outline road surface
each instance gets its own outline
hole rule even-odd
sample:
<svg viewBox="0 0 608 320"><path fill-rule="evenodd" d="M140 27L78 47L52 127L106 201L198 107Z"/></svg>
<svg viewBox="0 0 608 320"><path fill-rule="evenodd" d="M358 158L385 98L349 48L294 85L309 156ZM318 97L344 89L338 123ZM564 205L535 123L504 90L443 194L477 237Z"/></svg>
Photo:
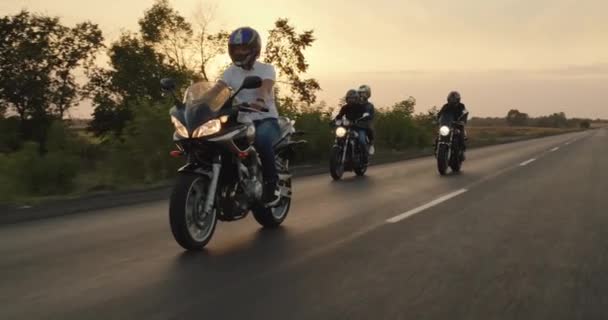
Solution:
<svg viewBox="0 0 608 320"><path fill-rule="evenodd" d="M608 129L584 132L471 150L460 175L438 176L433 157L372 167L366 178L355 178L348 174L341 182L332 182L328 174L296 179L293 208L282 229L263 232L251 217L235 223L220 223L206 252L186 253L174 241L169 230L166 201L0 227L0 320L13 319L604 319L608 318Z"/></svg>

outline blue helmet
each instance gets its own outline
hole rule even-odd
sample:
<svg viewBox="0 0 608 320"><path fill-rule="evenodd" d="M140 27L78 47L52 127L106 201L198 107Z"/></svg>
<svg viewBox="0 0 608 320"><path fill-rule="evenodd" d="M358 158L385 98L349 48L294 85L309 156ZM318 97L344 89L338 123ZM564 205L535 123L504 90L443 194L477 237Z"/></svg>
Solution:
<svg viewBox="0 0 608 320"><path fill-rule="evenodd" d="M251 69L256 60L260 56L261 50L261 39L257 31L249 27L241 27L232 32L229 38L228 50L231 60L235 65L244 69ZM241 49L237 53L237 49Z"/></svg>

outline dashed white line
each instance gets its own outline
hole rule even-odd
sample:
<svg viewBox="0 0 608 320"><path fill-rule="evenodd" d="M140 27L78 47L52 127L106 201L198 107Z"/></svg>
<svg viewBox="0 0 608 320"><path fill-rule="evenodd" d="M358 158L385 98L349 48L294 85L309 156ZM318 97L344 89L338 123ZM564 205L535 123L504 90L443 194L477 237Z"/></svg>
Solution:
<svg viewBox="0 0 608 320"><path fill-rule="evenodd" d="M423 211L439 204L455 197L468 191L467 189L461 189L454 192L447 194L436 199L430 202L418 207L408 211L386 220L387 223L396 223L405 219L411 216Z"/></svg>
<svg viewBox="0 0 608 320"><path fill-rule="evenodd" d="M521 163L520 162L520 166L525 166L537 160L534 158L527 160Z"/></svg>
<svg viewBox="0 0 608 320"><path fill-rule="evenodd" d="M559 150L559 147L556 147L552 149L549 151L552 152Z"/></svg>

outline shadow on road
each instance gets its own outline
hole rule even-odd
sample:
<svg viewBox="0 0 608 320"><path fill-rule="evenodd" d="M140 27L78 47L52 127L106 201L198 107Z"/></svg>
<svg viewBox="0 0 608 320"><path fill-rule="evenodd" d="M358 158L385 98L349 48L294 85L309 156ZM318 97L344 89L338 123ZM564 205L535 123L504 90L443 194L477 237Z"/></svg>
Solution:
<svg viewBox="0 0 608 320"><path fill-rule="evenodd" d="M254 260L259 261L276 259L281 260L283 255L287 250L288 243L287 239L289 232L286 227L280 227L276 229L266 229L260 228L257 232L248 234L238 238L233 238L227 242L223 242L220 247L216 247L205 249L201 251L185 251L179 254L176 260L177 268L187 268L193 265L202 267L206 269L217 267L221 268L227 267L244 259L249 262Z"/></svg>

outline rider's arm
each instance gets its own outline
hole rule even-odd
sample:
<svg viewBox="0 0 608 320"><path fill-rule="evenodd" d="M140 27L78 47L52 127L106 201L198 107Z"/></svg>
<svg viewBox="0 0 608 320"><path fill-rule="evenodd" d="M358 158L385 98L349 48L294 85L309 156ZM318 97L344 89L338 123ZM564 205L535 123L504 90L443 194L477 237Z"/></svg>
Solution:
<svg viewBox="0 0 608 320"><path fill-rule="evenodd" d="M263 107L270 108L271 101L273 98L274 91L274 86L276 79L276 72L274 66L267 64L269 65L261 65L260 68L262 68L260 76L262 79L262 86L257 89L257 93L256 101L251 101L250 104L254 107L260 109Z"/></svg>
<svg viewBox="0 0 608 320"><path fill-rule="evenodd" d="M342 106L338 114L335 118L335 119L339 119L343 117L343 116L347 114L346 113L348 105L343 105L345 106Z"/></svg>
<svg viewBox="0 0 608 320"><path fill-rule="evenodd" d="M263 107L269 107L269 102L272 98L272 94L274 89L274 80L264 79L261 87L257 89L258 93L256 101L250 101L250 105L255 108L260 109Z"/></svg>
<svg viewBox="0 0 608 320"><path fill-rule="evenodd" d="M462 121L466 124L468 121L468 110L467 110L465 105L463 103L462 106L461 113Z"/></svg>
<svg viewBox="0 0 608 320"><path fill-rule="evenodd" d="M368 111L370 114L370 120L373 120L375 115L375 107L372 103L368 103Z"/></svg>
<svg viewBox="0 0 608 320"><path fill-rule="evenodd" d="M448 106L446 103L440 110L437 114L436 117L437 121L438 120L440 119L442 114L444 113Z"/></svg>

